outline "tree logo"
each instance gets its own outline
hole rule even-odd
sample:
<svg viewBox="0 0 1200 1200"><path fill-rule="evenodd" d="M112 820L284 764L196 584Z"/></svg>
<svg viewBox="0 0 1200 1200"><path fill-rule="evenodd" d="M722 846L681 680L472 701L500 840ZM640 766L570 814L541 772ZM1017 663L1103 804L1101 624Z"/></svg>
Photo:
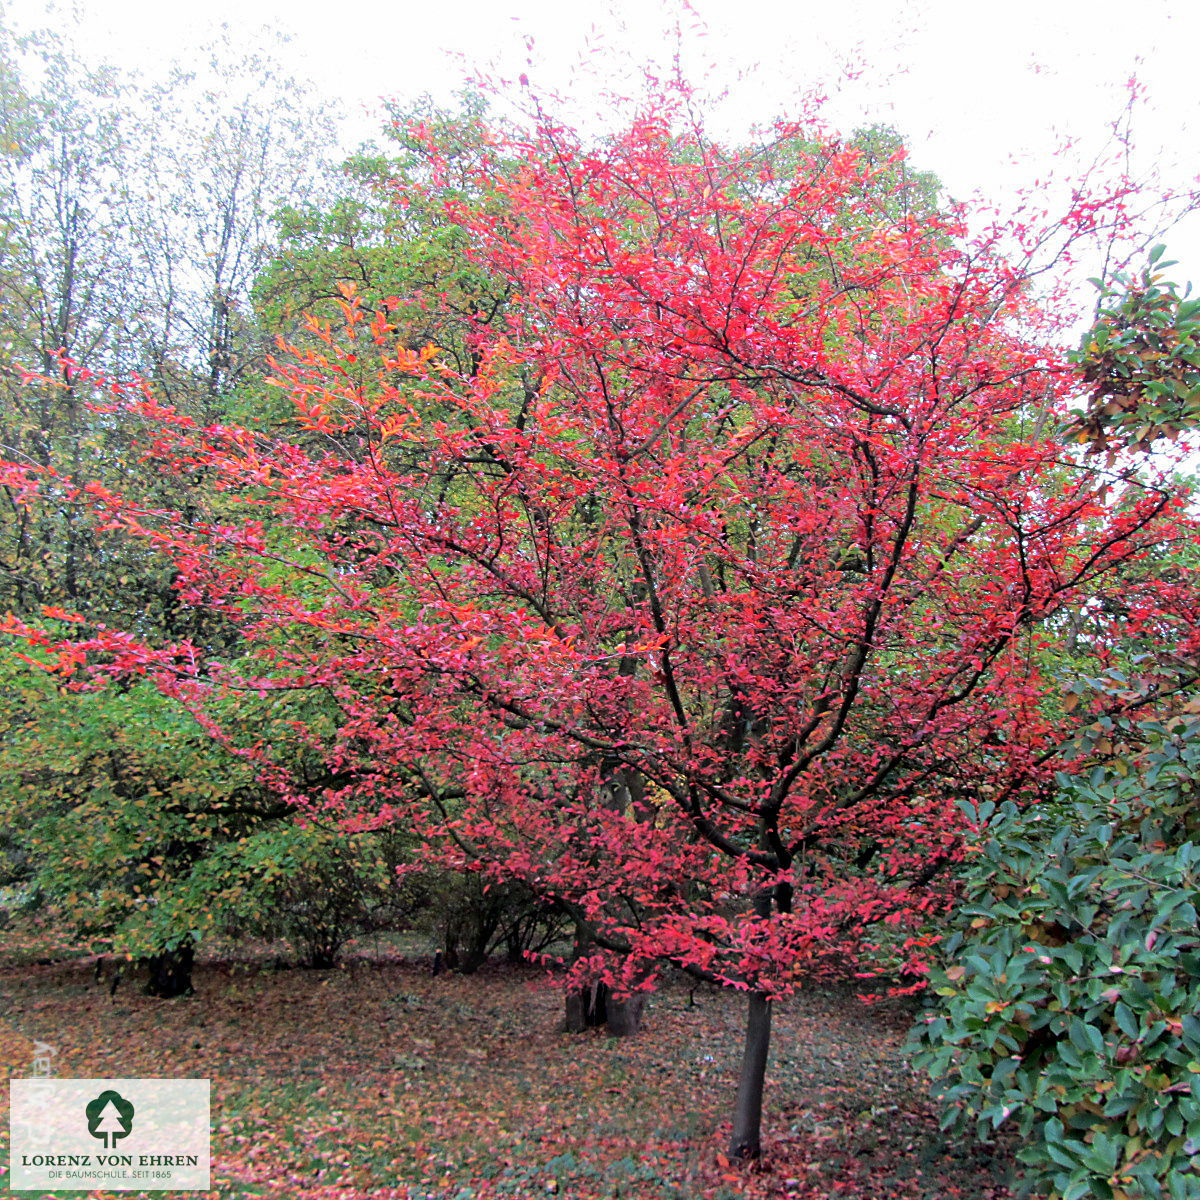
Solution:
<svg viewBox="0 0 1200 1200"><path fill-rule="evenodd" d="M86 1105L85 1111L90 1135L103 1140L106 1149L112 1149L116 1141L129 1135L131 1131L135 1109L133 1104L113 1090L106 1090Z"/></svg>

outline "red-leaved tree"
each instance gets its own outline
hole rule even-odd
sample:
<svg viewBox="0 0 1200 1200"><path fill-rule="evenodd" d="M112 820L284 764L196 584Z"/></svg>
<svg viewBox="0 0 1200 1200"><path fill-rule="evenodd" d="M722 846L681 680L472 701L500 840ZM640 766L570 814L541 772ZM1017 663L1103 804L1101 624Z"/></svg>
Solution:
<svg viewBox="0 0 1200 1200"><path fill-rule="evenodd" d="M1040 336L1025 263L1009 265L992 239L969 239L957 216L902 201L902 163L791 128L751 150L721 149L687 121L688 104L660 101L618 138L595 144L547 120L503 153L524 167L495 174L481 151L476 204L452 192L444 218L467 229L478 266L507 286L504 314L479 313L471 369L457 373L431 348L397 344L397 331L346 293L343 329L318 329L320 349L281 356L275 380L294 400L301 429L291 443L230 427L202 428L140 393L117 404L146 423L145 452L209 489L235 517L188 522L95 487L76 497L174 561L180 601L217 611L241 632L246 657L222 665L201 645L146 646L132 630L85 630L72 642L10 622L54 669L150 673L222 737L213 700L228 688L323 694L337 717L333 735L300 731L331 770L319 807L354 827L402 821L444 862L527 883L571 912L580 932L575 978L607 983L616 999L651 989L664 962L747 994L750 1014L731 1145L738 1156L757 1154L772 1005L823 966L851 962L864 926L881 920L911 931L944 908L968 823L959 801L1033 795L1060 764L1055 749L1082 715L1064 715L1046 665L1057 622L1120 604L1122 634L1197 640L1155 564L1196 539L1180 495L1143 477L1118 485L1072 462L1052 434L1078 384L1064 354ZM237 745L281 792L299 797L271 744ZM1095 228L1105 210L1079 202L1060 233L1064 241ZM12 489L55 486L27 466L7 467ZM910 971L920 971L920 937L903 947ZM1096 633L1087 652L1103 661L1112 640Z"/></svg>

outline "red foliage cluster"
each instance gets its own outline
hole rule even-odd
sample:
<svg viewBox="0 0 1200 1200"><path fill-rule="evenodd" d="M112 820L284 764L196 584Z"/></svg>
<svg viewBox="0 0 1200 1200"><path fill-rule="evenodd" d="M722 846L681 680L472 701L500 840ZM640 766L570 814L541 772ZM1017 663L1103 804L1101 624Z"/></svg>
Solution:
<svg viewBox="0 0 1200 1200"><path fill-rule="evenodd" d="M1050 435L1077 383L1063 353L1037 340L1023 275L949 216L888 201L887 171L855 150L784 128L775 146L723 151L661 108L598 147L547 123L510 150L523 167L502 174L480 159L480 202L450 201L446 217L467 229L477 264L509 290L502 313L478 315L471 370L453 371L434 350L395 344L396 331L345 292L345 326L277 364L305 432L292 443L231 427L201 428L149 400L131 402L155 432L147 452L229 494L236 520L190 523L93 490L99 516L147 539L176 565L180 600L220 611L239 628L250 657L234 668L193 645L154 649L104 630L83 647L115 653L117 669L145 669L201 714L223 688L314 690L339 712L335 737L315 743L337 778L319 805L355 825L403 821L449 860L531 883L587 923L594 953L579 966L626 990L648 987L661 960L772 998L790 993L801 973L851 949L865 921L917 922L944 903L966 820L957 801L1030 794L1059 764L1055 749L1081 716L1063 715L1046 672L1047 622L1111 600L1160 635L1179 626L1144 558L1196 541L1180 495L1143 482L1110 496ZM241 748L288 790L269 744ZM9 467L9 482L30 487L29 471Z"/></svg>

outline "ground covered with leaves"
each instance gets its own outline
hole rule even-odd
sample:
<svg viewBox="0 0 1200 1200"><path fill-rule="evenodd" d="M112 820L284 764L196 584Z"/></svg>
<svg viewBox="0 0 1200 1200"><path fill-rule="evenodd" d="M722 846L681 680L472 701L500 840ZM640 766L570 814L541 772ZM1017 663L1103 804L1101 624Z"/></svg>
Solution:
<svg viewBox="0 0 1200 1200"><path fill-rule="evenodd" d="M817 988L777 1008L765 1123L768 1156L752 1170L731 1165L723 1155L743 1027L740 997L677 985L652 998L642 1035L630 1040L562 1032L562 996L543 972L494 966L472 977L431 974L427 960L361 955L334 972L281 969L264 957L256 961L209 960L199 964L194 997L173 1001L150 1000L127 978L110 997L111 965L97 977L90 960L34 961L12 952L0 961L0 1059L8 1076L29 1074L33 1038L57 1047L56 1073L65 1077L203 1077L213 1081L213 1197L395 1198L399 1200L482 1200L502 1197L645 1198L861 1198L1002 1200L1007 1153L983 1151L939 1134L934 1110L900 1053L909 1016L896 1006L861 1004L847 989Z"/></svg>

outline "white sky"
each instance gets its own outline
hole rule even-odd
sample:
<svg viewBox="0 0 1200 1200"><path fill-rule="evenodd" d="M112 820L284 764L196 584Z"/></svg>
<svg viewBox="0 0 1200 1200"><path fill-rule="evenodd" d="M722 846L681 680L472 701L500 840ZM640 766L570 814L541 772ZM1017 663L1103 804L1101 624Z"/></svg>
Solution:
<svg viewBox="0 0 1200 1200"><path fill-rule="evenodd" d="M1081 156L1091 157L1124 102L1123 82L1135 72L1148 90L1148 103L1134 128L1143 167L1157 165L1168 183L1183 187L1200 175L1200 98L1195 61L1200 42L1200 6L1187 0L989 0L774 0L696 0L683 19L688 73L730 87L734 109L749 124L778 114L798 90L824 85L831 93L830 121L846 130L869 119L891 123L910 139L915 166L934 171L959 198L978 190L1000 198L1042 176L1055 145L1068 136L1079 140ZM374 133L378 98L415 96L427 90L446 98L461 84L468 65L492 62L509 78L526 71L536 84L585 96L596 84L579 61L606 62L618 51L639 60L662 53L675 8L662 0L604 0L596 5L557 0L144 0L77 0L81 29L74 39L82 52L135 70L190 56L222 22L252 43L263 25L292 35L289 66L345 107L348 146ZM1200 279L1200 219L1192 218L1166 240L1179 277ZM47 23L47 0L0 0L9 24L20 29ZM843 73L850 62L861 67L851 79Z"/></svg>

